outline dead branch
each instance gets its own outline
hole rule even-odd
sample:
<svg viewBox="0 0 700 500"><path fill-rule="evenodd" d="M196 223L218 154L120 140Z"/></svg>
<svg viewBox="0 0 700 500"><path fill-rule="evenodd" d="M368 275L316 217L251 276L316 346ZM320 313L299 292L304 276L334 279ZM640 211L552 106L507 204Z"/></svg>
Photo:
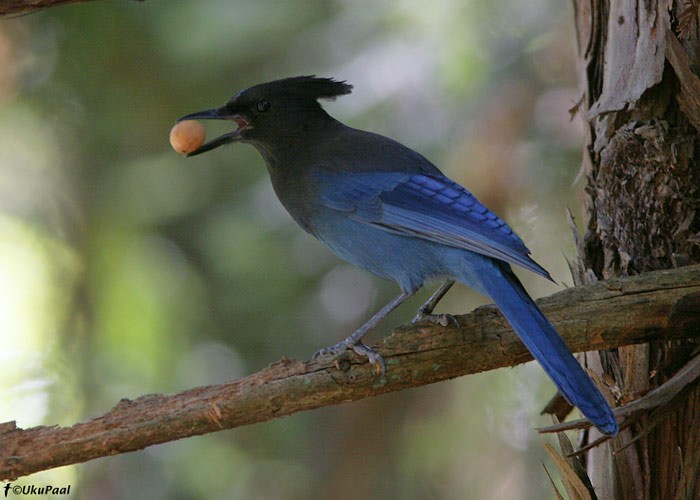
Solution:
<svg viewBox="0 0 700 500"><path fill-rule="evenodd" d="M301 362L285 359L243 379L220 385L200 387L172 395L152 394L133 400L124 399L105 415L67 428L52 427L17 428L14 421L0 424L0 479L12 479L45 469L82 462L95 458L142 449L152 445L268 420L308 410L440 381L467 374L523 363L532 359L495 307L486 306L459 317L460 328L424 324L401 326L376 347L386 360L387 370L385 378L379 380L371 366L351 353L339 359ZM659 271L636 277L618 278L588 286L565 290L539 301L540 306L566 340L572 351L608 349L662 338L668 340L700 336L700 265L671 270Z"/></svg>
<svg viewBox="0 0 700 500"><path fill-rule="evenodd" d="M640 412L661 408L668 404L683 391L696 382L700 377L700 355L697 355L686 364L682 369L666 382L643 396L623 406L614 409L615 416L619 419L629 417ZM551 433L569 430L591 428L591 423L585 419L578 419L537 429L540 433Z"/></svg>
<svg viewBox="0 0 700 500"><path fill-rule="evenodd" d="M0 16L9 16L26 14L53 7L70 4L87 2L95 0L3 0L0 4ZM145 1L143 0L135 0L138 1Z"/></svg>

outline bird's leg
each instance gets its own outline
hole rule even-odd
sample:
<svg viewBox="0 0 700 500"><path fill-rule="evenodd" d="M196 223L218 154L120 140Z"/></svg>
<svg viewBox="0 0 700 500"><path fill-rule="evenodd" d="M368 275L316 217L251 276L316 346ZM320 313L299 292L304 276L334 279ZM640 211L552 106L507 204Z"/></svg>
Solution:
<svg viewBox="0 0 700 500"><path fill-rule="evenodd" d="M383 377L385 370L385 364L383 358L375 351L360 341L366 333L375 326L390 313L414 294L416 292L402 292L402 293L387 304L376 313L364 324L347 337L346 339L337 344L320 350L313 355L312 359L317 359L329 355L336 355L348 349L352 349L357 353L368 358L369 362L377 365Z"/></svg>
<svg viewBox="0 0 700 500"><path fill-rule="evenodd" d="M444 326L448 326L448 321L454 321L459 328L459 323L453 315L445 314L436 315L432 313L438 303L450 289L455 282L455 279L447 279L419 309L417 314L412 321L414 323L421 321L427 321Z"/></svg>

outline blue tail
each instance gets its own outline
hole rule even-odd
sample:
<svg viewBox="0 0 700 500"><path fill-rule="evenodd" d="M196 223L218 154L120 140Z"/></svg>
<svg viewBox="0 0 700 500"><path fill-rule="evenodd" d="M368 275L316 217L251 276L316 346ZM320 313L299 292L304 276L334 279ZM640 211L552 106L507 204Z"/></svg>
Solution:
<svg viewBox="0 0 700 500"><path fill-rule="evenodd" d="M498 261L489 276L482 276L482 285L507 319L522 341L568 401L579 408L586 417L602 432L608 435L617 435L618 425L610 407L598 389L573 356L561 337L527 293L518 279L507 264Z"/></svg>

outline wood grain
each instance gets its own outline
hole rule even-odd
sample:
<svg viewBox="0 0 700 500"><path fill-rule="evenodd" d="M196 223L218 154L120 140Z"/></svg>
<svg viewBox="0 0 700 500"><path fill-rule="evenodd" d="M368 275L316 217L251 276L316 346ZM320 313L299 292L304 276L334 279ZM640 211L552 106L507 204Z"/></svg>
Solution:
<svg viewBox="0 0 700 500"><path fill-rule="evenodd" d="M459 317L460 328L423 324L402 326L376 347L387 361L387 375L381 380L365 361L352 354L334 361L278 361L262 371L230 383L196 388L173 395L151 394L132 400L124 399L105 415L65 428L56 426L19 429L12 421L0 425L0 480L12 479L42 470L141 449L156 444L269 420L298 412L441 381L468 374L526 362L532 358L494 306L486 306ZM614 348L661 338L669 340L700 336L700 265L655 272L640 276L616 279L566 290L538 302L573 351Z"/></svg>

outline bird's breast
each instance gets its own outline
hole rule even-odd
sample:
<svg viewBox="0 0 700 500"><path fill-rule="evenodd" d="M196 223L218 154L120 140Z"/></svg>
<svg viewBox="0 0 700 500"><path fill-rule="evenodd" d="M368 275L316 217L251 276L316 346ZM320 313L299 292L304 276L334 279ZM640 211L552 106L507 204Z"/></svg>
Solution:
<svg viewBox="0 0 700 500"><path fill-rule="evenodd" d="M416 291L427 281L443 277L449 274L441 255L446 248L428 241L407 237L389 232L375 226L354 220L346 214L327 208L315 213L312 219L313 234L338 256L352 264L383 278L395 281L405 291Z"/></svg>
<svg viewBox="0 0 700 500"><path fill-rule="evenodd" d="M314 214L318 209L317 201L318 197L317 190L312 182L301 172L290 170L274 169L269 169L272 186L278 198L291 217L307 232L314 234L313 221Z"/></svg>

